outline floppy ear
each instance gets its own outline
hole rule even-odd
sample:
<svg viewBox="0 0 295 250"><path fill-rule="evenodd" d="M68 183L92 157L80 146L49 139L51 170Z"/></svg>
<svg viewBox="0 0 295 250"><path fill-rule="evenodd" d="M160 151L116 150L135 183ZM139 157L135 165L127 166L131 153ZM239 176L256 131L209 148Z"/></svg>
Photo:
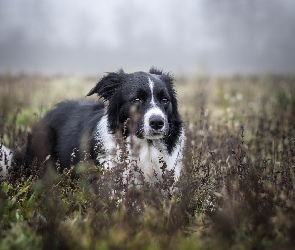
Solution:
<svg viewBox="0 0 295 250"><path fill-rule="evenodd" d="M110 73L109 73L105 76L97 83L95 87L91 89L87 96L90 96L96 93L105 100L109 100L115 91L121 84L123 79L124 73L124 71L123 70L119 70L121 71Z"/></svg>

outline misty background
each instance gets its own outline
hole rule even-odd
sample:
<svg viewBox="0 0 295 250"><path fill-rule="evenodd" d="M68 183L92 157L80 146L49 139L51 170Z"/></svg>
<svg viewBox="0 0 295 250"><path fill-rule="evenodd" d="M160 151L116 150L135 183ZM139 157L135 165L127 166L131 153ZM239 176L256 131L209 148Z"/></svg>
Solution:
<svg viewBox="0 0 295 250"><path fill-rule="evenodd" d="M0 0L0 72L21 73L96 75L104 72L118 70L121 66L127 71L148 70L152 65L174 73L186 73L199 72L209 74L227 74L284 73L293 74L295 69L295 0L151 0L147 1L139 0L110 0L104 1L86 0L82 1L68 0L51 1L47 0Z"/></svg>

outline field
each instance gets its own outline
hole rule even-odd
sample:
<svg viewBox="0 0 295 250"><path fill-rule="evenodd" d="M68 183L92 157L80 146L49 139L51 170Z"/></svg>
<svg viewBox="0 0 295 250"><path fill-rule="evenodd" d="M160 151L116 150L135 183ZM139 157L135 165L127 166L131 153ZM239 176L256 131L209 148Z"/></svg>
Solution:
<svg viewBox="0 0 295 250"><path fill-rule="evenodd" d="M115 172L111 177L98 166L87 168L82 164L79 168L81 174L79 179L72 179L68 170L58 174L53 170L44 171L40 178L38 172L34 173L28 178L22 175L22 167L17 165L19 172L13 170L11 176L1 181L0 198L0 249L214 249L293 249L295 243L295 76L262 75L245 77L240 76L211 78L202 76L176 77L176 86L180 110L185 126L187 138L183 172L176 191L168 198L163 189L169 189L169 183L152 186L144 183L142 188L128 189L120 182L116 183L116 193L109 186L110 180L116 179ZM13 149L22 147L32 124L43 116L55 103L68 99L82 99L99 79L87 78L53 77L18 75L0 75L0 139L3 144Z"/></svg>

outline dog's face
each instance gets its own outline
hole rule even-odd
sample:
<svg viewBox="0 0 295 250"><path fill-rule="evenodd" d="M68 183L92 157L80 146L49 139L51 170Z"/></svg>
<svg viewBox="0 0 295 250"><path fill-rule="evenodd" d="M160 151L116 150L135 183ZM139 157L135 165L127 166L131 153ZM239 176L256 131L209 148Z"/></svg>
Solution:
<svg viewBox="0 0 295 250"><path fill-rule="evenodd" d="M152 68L148 73L144 72L138 72L130 74L126 74L122 70L115 73L110 73L101 79L101 81L90 91L88 95L96 93L107 102L107 109L109 128L112 132L121 129L128 134L133 134L140 138L145 138L151 140L164 138L169 136L173 131L173 126L180 126L181 122L177 108L177 101L175 96L175 92L173 88L173 79L169 74L165 74L158 70Z"/></svg>

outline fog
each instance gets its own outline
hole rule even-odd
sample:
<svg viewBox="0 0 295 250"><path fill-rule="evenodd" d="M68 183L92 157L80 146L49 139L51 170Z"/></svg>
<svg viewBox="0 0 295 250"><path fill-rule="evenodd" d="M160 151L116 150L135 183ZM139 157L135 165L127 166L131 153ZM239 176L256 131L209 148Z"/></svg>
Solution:
<svg viewBox="0 0 295 250"><path fill-rule="evenodd" d="M295 67L295 1L291 0L171 0L114 0L102 1L86 0L82 1L74 0L61 0L57 1L43 0L0 0L0 72L56 74L91 75L123 68L127 70L146 70L152 66L177 73L201 72L207 74L228 74L283 73L294 73Z"/></svg>

